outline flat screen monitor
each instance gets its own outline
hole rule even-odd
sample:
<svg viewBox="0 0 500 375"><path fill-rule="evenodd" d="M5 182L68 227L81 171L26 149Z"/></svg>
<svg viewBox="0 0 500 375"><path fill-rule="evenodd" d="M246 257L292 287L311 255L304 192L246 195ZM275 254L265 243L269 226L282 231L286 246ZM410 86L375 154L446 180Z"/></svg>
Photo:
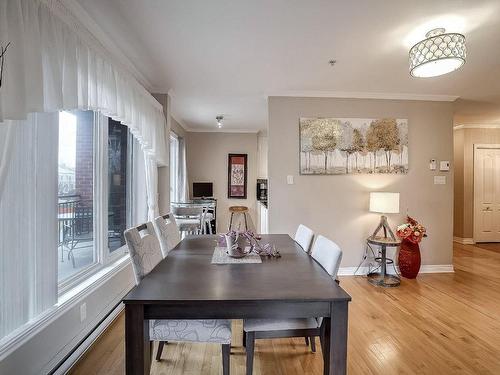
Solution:
<svg viewBox="0 0 500 375"><path fill-rule="evenodd" d="M213 183L209 182L194 182L193 185L193 196L194 198L207 197L213 197Z"/></svg>

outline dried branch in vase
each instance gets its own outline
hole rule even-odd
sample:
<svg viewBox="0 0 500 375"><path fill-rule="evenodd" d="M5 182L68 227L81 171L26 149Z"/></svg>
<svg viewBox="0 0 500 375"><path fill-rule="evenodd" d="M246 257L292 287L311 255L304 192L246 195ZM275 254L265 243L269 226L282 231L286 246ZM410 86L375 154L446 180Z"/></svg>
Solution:
<svg viewBox="0 0 500 375"><path fill-rule="evenodd" d="M244 239L246 243L250 244L250 252L263 256L278 258L282 256L281 255L274 245L268 243L262 244L259 237L253 232L248 230L244 231L231 230L225 234L219 236L218 242L218 246L223 247L227 247L227 238L230 238L231 243L233 247L238 246L238 240ZM240 251L244 251L243 247Z"/></svg>
<svg viewBox="0 0 500 375"><path fill-rule="evenodd" d="M0 50L0 88L2 85L2 81L4 69L4 64L5 54L7 50L11 43L10 42L4 47L2 46Z"/></svg>

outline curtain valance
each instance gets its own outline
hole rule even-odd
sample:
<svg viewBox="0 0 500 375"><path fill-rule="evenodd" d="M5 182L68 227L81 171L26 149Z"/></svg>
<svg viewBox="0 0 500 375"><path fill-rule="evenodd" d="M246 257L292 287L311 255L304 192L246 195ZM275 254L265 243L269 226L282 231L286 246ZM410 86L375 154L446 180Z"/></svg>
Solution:
<svg viewBox="0 0 500 375"><path fill-rule="evenodd" d="M79 109L86 110L96 110L128 126L141 145L145 153L162 165L167 165L167 152L165 135L166 122L162 107L137 81L128 71L115 62L96 44L89 43L88 32L72 18L60 16L66 11L60 0L1 0L0 5L0 45L4 47L10 43L5 56L0 94L0 121L26 119L29 113Z"/></svg>

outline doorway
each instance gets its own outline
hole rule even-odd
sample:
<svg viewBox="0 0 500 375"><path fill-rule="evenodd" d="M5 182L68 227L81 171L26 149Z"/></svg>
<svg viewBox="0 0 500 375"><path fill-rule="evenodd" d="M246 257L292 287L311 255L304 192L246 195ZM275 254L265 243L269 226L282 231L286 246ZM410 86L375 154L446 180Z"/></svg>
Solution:
<svg viewBox="0 0 500 375"><path fill-rule="evenodd" d="M473 221L474 225L474 242L500 242L500 144L476 144L474 148L474 217Z"/></svg>

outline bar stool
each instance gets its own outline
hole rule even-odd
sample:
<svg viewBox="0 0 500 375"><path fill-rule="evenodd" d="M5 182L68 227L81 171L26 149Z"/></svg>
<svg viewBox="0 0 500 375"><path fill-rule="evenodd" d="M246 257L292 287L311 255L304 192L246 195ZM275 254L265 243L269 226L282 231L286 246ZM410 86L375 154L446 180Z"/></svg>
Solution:
<svg viewBox="0 0 500 375"><path fill-rule="evenodd" d="M248 211L248 207L244 206L231 206L230 205L229 210L231 213L229 227L229 231L232 229L233 219L234 214L238 214L240 215L242 214L244 218L245 227L245 231L249 230L248 229L247 216Z"/></svg>

